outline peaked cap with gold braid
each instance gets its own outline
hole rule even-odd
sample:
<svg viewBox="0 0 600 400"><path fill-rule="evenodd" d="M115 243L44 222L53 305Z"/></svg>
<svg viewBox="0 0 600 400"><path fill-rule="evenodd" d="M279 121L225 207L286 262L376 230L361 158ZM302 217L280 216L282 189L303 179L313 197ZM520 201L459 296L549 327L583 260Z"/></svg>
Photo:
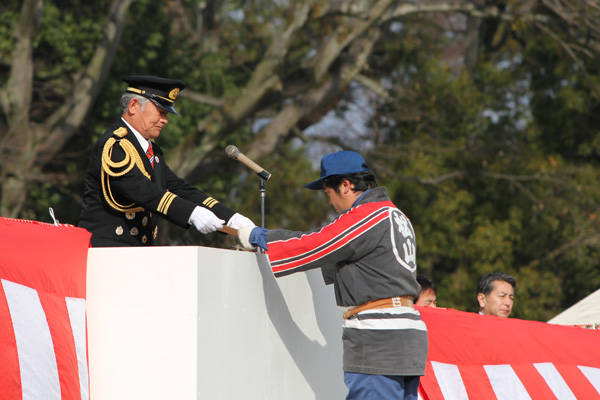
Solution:
<svg viewBox="0 0 600 400"><path fill-rule="evenodd" d="M134 93L147 98L153 102L157 106L173 114L178 115L174 107L176 99L180 91L185 88L185 84L182 80L169 79L151 76L127 76L120 78L129 85L126 92Z"/></svg>

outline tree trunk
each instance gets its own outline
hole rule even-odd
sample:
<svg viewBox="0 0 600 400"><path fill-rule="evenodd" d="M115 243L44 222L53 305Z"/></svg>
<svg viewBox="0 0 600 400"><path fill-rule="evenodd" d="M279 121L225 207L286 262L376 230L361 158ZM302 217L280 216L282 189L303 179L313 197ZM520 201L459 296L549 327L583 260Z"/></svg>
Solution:
<svg viewBox="0 0 600 400"><path fill-rule="evenodd" d="M0 216L16 218L22 215L26 197L28 181L42 170L45 164L51 162L80 126L102 87L113 63L115 53L119 43L128 9L133 0L114 0L109 13L103 39L97 48L88 65L74 85L63 106L58 109L41 124L35 124L30 119L34 73L33 68L33 52L32 41L39 23L38 19L41 14L42 0L25 0L21 12L21 17L15 30L15 42L10 73L5 89L1 92L2 98L2 107L8 122L8 130L0 147L4 167L0 173L0 179L3 184L0 199Z"/></svg>
<svg viewBox="0 0 600 400"><path fill-rule="evenodd" d="M36 32L40 22L38 19L41 14L42 0L25 0L22 7L20 17L14 33L15 45L13 53L10 75L4 91L2 104L8 127L4 142L1 149L4 167L1 174L1 178L3 182L2 193L0 200L0 215L7 217L18 217L25 200L25 173L30 172L34 163L34 155L31 151L34 145L35 131L30 127L29 114L32 99L33 61L32 39Z"/></svg>

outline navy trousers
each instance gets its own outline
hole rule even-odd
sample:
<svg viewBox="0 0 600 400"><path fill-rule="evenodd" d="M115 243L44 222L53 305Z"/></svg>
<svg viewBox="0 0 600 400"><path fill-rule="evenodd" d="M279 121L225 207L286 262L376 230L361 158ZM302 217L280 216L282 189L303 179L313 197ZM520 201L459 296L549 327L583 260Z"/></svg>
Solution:
<svg viewBox="0 0 600 400"><path fill-rule="evenodd" d="M418 400L418 389L420 380L420 376L403 376L381 375L373 375L356 373L344 372L344 381L349 390L346 400Z"/></svg>

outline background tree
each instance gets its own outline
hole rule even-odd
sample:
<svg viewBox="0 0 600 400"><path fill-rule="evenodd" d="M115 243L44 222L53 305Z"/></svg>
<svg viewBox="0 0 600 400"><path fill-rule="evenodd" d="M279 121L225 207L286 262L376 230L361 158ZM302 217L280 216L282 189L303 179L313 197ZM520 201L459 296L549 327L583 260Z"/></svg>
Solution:
<svg viewBox="0 0 600 400"><path fill-rule="evenodd" d="M600 286L597 260L598 243L596 178L597 170L598 9L593 3L558 1L469 1L315 0L266 2L253 0L115 0L82 4L66 0L6 0L0 8L0 102L3 112L0 121L0 216L48 220L47 207L53 206L61 222L77 223L87 159L93 142L117 116L123 75L148 74L180 78L188 84L177 103L181 116L172 119L158 141L168 152L170 166L189 181L260 221L257 178L224 156L223 149L232 142L275 174L267 184L267 226L307 230L332 217L323 196L301 188L317 174L311 168L323 153L342 148L363 151L396 202L411 217L419 236L419 265L440 285L440 304L462 309L475 309L474 290L481 274L504 269L519 280L515 316L543 320ZM224 235L202 235L168 226L171 243L231 246L234 240Z"/></svg>
<svg viewBox="0 0 600 400"><path fill-rule="evenodd" d="M518 26L511 40L505 40L502 46L481 46L473 70L454 65L448 43L440 49L440 37L446 36L447 18L439 17L430 23L430 34L423 34L422 21L406 27L395 42L399 44L398 74L390 92L393 100L380 104L372 124L380 140L372 154L396 200L412 219L420 238L420 270L433 277L440 287L439 304L476 312L475 291L478 279L490 271L505 271L514 275L519 282L514 317L547 320L560 308L577 300L600 286L596 265L598 230L596 219L599 192L593 183L598 177L594 139L597 93L595 64L574 63L575 55L563 51L567 39L558 37L554 42L536 34L536 26ZM445 62L426 57L422 54L438 54Z"/></svg>

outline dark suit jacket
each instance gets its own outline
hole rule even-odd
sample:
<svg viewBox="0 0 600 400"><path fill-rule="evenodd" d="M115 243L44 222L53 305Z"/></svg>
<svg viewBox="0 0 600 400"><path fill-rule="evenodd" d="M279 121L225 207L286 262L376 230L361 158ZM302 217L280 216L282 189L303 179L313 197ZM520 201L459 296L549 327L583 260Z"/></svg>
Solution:
<svg viewBox="0 0 600 400"><path fill-rule="evenodd" d="M157 221L162 217L183 228L189 228L188 220L193 210L197 205L210 209L220 218L228 221L235 212L177 176L166 164L162 150L154 143L155 164L153 169L135 136L120 118L99 139L94 146L86 174L82 211L80 217L79 226L92 233L91 244L96 247L152 245L158 234Z"/></svg>

